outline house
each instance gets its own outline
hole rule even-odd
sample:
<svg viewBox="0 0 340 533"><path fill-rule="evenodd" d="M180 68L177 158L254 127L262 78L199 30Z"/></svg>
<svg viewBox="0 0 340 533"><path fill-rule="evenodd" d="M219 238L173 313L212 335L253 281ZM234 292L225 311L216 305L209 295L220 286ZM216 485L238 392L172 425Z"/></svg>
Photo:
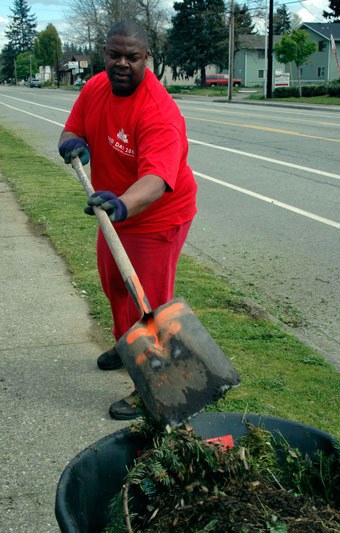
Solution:
<svg viewBox="0 0 340 533"><path fill-rule="evenodd" d="M235 53L234 62L234 76L243 79L243 85L247 87L262 86L265 84L266 72L267 72L266 49L266 39L264 35L251 34L247 35L240 35L239 37L238 48ZM285 65L278 62L273 53L273 72L278 71L285 72ZM274 36L273 41L274 45L281 40L282 36Z"/></svg>
<svg viewBox="0 0 340 533"><path fill-rule="evenodd" d="M317 45L317 51L311 55L306 63L302 68L301 79L303 84L315 84L340 79L340 23L302 23L298 29L302 29L308 32L310 39L316 41ZM267 67L265 59L265 36L261 35L244 35L239 37L239 49L235 52L234 69L234 76L241 77L244 81L244 85L249 87L263 84ZM278 63L273 52L273 77L277 71L289 73L291 82L297 84L298 80L297 69L295 64L289 64L285 65ZM282 39L282 36L273 36L273 46ZM333 40L334 50L332 48L332 36Z"/></svg>
<svg viewBox="0 0 340 533"><path fill-rule="evenodd" d="M83 54L74 54L72 59L60 67L59 70L60 81L64 84L69 85L73 85L75 81L79 78L83 78L87 74L91 74L91 59L89 55Z"/></svg>
<svg viewBox="0 0 340 533"><path fill-rule="evenodd" d="M309 33L310 39L317 43L317 51L311 55L307 63L302 68L301 78L303 83L321 83L330 81L340 79L340 23L311 23L307 22L300 25L298 29L303 29ZM297 81L297 70L295 65L292 65L292 77L293 81ZM333 38L334 52L332 48L332 36Z"/></svg>

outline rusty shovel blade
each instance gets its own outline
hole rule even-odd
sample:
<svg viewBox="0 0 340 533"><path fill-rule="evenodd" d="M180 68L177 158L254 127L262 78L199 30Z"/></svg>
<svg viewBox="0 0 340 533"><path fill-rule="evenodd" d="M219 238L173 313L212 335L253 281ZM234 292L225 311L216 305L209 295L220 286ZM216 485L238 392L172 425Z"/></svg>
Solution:
<svg viewBox="0 0 340 533"><path fill-rule="evenodd" d="M147 409L156 421L165 425L178 426L224 394L230 388L239 385L240 380L236 370L183 299L175 299L157 309L134 324L118 342L116 348L138 390Z"/></svg>

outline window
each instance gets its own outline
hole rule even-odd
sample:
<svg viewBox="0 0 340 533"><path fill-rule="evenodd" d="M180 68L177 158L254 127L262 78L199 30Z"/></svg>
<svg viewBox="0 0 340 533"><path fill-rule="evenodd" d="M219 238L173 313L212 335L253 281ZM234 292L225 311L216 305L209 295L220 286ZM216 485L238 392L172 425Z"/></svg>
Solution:
<svg viewBox="0 0 340 533"><path fill-rule="evenodd" d="M325 76L325 67L318 67L318 77L320 78L324 78Z"/></svg>
<svg viewBox="0 0 340 533"><path fill-rule="evenodd" d="M258 70L258 77L259 79L263 79L264 77L264 70L262 69L260 70Z"/></svg>
<svg viewBox="0 0 340 533"><path fill-rule="evenodd" d="M265 51L263 50L258 50L258 59L264 59L265 57Z"/></svg>
<svg viewBox="0 0 340 533"><path fill-rule="evenodd" d="M321 52L325 50L326 48L326 41L319 41L318 44L318 51Z"/></svg>

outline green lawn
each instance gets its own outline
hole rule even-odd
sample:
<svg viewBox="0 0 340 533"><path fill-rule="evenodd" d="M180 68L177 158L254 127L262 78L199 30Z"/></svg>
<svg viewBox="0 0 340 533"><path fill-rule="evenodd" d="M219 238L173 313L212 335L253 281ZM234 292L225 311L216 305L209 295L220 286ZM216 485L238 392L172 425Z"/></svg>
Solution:
<svg viewBox="0 0 340 533"><path fill-rule="evenodd" d="M290 335L278 325L249 315L243 301L233 287L191 258L184 256L180 260L176 289L177 295L184 297L213 337L239 371L241 378L241 386L231 391L210 409L259 413L293 419L319 428L340 436L339 408L340 388L340 374L312 350ZM73 179L67 169L42 157L11 133L0 126L0 171L3 179L8 181L22 207L40 233L48 237L57 251L66 261L75 286L88 298L92 315L102 329L104 339L111 343L111 324L109 307L101 289L96 269L95 246L97 223L95 219L84 215L83 208L86 203L85 193L77 179Z"/></svg>

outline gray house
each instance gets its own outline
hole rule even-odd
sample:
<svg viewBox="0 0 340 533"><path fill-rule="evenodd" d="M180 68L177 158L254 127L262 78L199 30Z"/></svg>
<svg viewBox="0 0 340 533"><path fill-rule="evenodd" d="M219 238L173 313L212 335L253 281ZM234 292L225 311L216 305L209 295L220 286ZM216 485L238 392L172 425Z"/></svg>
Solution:
<svg viewBox="0 0 340 533"><path fill-rule="evenodd" d="M311 55L309 59L302 69L302 82L313 84L340 79L340 67L337 66L337 60L340 66L340 23L303 23L298 27L308 32L311 40L317 41L317 52ZM236 51L234 65L234 75L243 79L245 86L249 87L263 85L267 67L265 59L265 50L266 44L264 35L240 35L238 50ZM288 72L293 83L297 83L298 78L295 64L289 64L285 65L278 63L273 53L273 77L276 71ZM282 36L274 36L274 45L281 40ZM333 38L333 48L332 45L332 36ZM332 50L335 49L336 53Z"/></svg>
<svg viewBox="0 0 340 533"><path fill-rule="evenodd" d="M267 67L265 54L266 44L266 40L264 35L240 35L239 39L238 48L235 54L234 65L234 76L243 79L243 85L247 87L262 86L265 82ZM285 65L279 63L273 56L273 74L276 71L280 71L285 72ZM282 36L274 36L274 45L281 40Z"/></svg>
<svg viewBox="0 0 340 533"><path fill-rule="evenodd" d="M302 29L308 32L311 40L317 41L317 51L311 55L307 63L302 67L302 81L306 83L320 83L340 79L340 23L302 23L298 29ZM294 81L297 80L297 70L294 64L292 67L292 77ZM333 36L333 43L336 53L332 49L332 38ZM339 67L336 65L338 60Z"/></svg>

